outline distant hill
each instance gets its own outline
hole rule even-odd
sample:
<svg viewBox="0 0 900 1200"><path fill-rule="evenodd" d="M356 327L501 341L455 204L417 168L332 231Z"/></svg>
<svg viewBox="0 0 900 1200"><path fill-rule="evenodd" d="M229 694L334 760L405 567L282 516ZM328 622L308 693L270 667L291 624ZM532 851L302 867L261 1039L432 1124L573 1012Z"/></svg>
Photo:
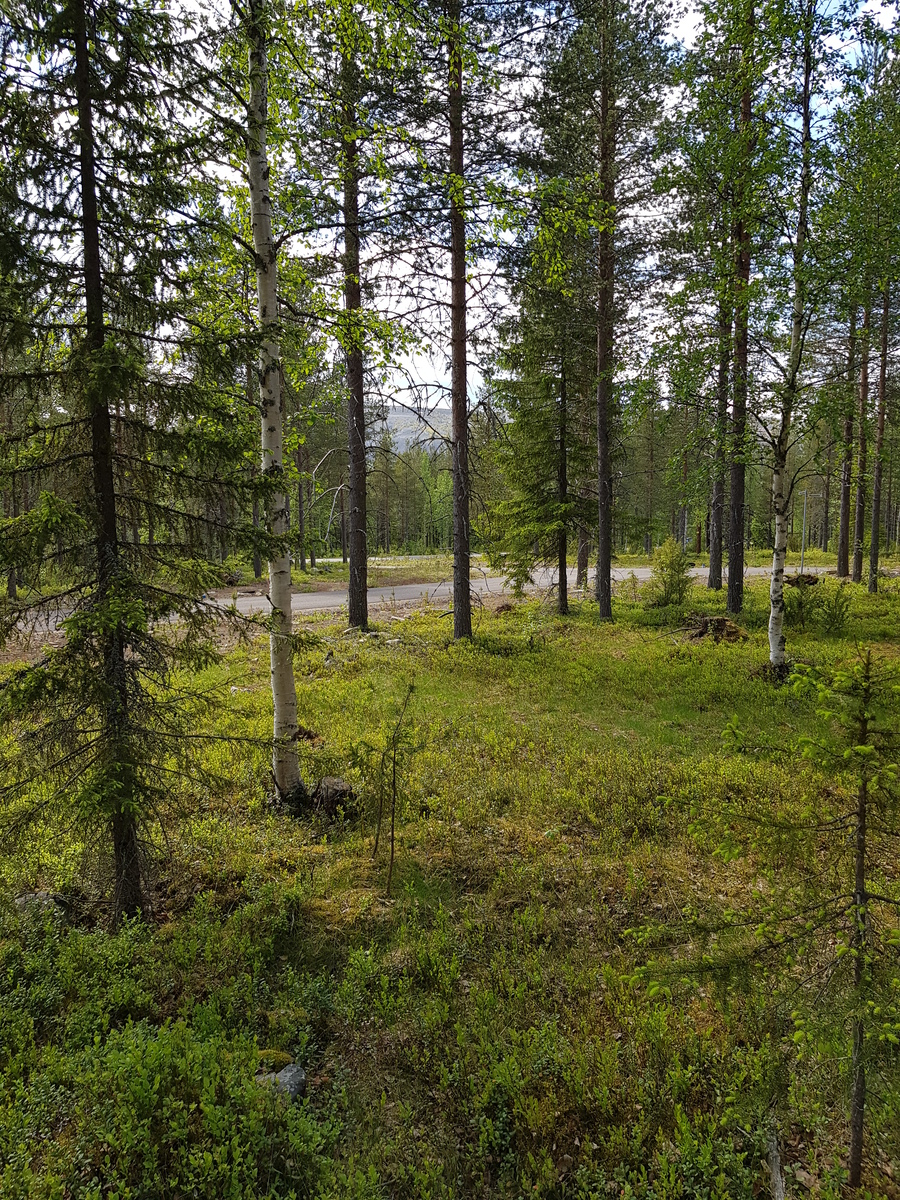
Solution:
<svg viewBox="0 0 900 1200"><path fill-rule="evenodd" d="M385 427L390 432L394 450L402 452L416 445L431 449L438 449L442 439L449 439L451 431L451 410L446 407L438 407L431 410L421 418L414 412L400 406L393 406L387 409L385 419L374 424L370 436L373 443L377 444Z"/></svg>

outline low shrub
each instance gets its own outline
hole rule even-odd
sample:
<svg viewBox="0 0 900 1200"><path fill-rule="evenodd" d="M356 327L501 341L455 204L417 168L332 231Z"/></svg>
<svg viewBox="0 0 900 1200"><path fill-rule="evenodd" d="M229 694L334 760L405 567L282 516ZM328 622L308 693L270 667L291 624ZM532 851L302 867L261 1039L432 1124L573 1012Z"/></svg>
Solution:
<svg viewBox="0 0 900 1200"><path fill-rule="evenodd" d="M652 603L661 607L683 604L689 593L692 583L689 563L680 544L672 538L668 538L656 551L653 560L651 587Z"/></svg>

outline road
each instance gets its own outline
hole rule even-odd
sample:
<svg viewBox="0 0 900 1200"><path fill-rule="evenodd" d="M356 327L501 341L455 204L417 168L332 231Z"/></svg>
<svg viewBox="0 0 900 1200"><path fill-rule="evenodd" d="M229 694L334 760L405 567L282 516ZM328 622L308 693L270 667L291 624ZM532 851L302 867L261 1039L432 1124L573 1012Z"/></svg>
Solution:
<svg viewBox="0 0 900 1200"><path fill-rule="evenodd" d="M394 602L401 604L419 603L427 599L432 603L444 603L453 595L452 579L436 583L419 583L368 588L368 603L373 607ZM295 593L292 597L292 611L299 614L327 611L338 611L347 605L347 590L342 590ZM483 574L471 577L471 588L474 595L503 595L508 591L501 577ZM269 611L269 604L267 595L245 594L237 595L236 605L239 611L245 614ZM647 582L651 576L651 568L646 567L613 568L613 580L622 581L634 575L639 582ZM535 590L549 589L556 581L556 571L540 570L535 573ZM746 576L765 576L769 574L769 567L747 568ZM695 578L706 579L707 568L696 568L691 572ZM568 573L570 588L575 586L575 569L571 567ZM809 567L806 573L817 573L827 568ZM226 592L222 594L223 603L227 603L230 598Z"/></svg>

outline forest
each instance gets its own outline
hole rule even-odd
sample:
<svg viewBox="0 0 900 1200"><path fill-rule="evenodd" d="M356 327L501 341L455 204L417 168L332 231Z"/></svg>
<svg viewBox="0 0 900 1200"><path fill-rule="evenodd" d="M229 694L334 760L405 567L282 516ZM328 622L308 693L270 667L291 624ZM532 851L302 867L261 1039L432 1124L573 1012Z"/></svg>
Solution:
<svg viewBox="0 0 900 1200"><path fill-rule="evenodd" d="M0 1195L11 1200L502 1200L900 1198L900 13L873 0L303 0L1 0L0 34Z"/></svg>

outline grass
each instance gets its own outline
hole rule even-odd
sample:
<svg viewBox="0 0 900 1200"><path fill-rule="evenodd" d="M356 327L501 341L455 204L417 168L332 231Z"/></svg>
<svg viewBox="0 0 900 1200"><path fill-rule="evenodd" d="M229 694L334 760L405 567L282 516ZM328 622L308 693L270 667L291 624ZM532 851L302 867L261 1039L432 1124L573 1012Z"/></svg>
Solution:
<svg viewBox="0 0 900 1200"><path fill-rule="evenodd" d="M452 558L449 554L435 554L414 556L388 555L370 558L368 562L367 582L370 588L396 586L414 583L435 583L452 579ZM292 581L296 591L311 592L347 588L349 581L349 564L327 558L318 561L314 570L309 565L305 571L295 564L292 570ZM266 577L254 582L250 561L229 560L229 568L241 581L236 586L251 590L268 585ZM478 556L473 556L473 571L478 571Z"/></svg>
<svg viewBox="0 0 900 1200"><path fill-rule="evenodd" d="M766 655L764 582L749 587L745 642L688 642L676 632L692 611L720 611L723 600L695 587L683 612L653 610L623 584L613 626L599 625L588 602L561 620L533 601L501 614L481 609L472 644L452 644L446 620L427 610L377 615L374 636L356 636L327 616L311 620L296 662L305 775L343 774L359 793L359 810L336 822L291 820L268 809L265 750L219 743L205 764L224 781L213 793L178 797L185 809L159 862L156 922L107 933L82 885L79 850L47 831L3 865L3 891L58 888L73 901L73 922L5 912L0 943L0 1190L4 1197L492 1197L742 1197L768 1193L763 1158L772 1113L776 1114L789 1188L840 1196L846 1128L846 1081L838 1046L794 1040L795 985L810 963L705 974L677 965L690 912L713 924L750 903L764 878L791 877L795 864L781 847L731 857L715 851L719 833L696 816L703 808L791 814L834 783L779 749L818 727L813 705L760 677ZM218 733L265 736L270 720L266 646L234 647L203 682L222 689ZM798 659L827 665L849 656L857 639L897 655L900 595L892 584L874 599L853 587L847 639L792 631L788 648ZM866 1164L868 1195L895 1198L900 1124L897 1059L889 1047L873 1061ZM408 684L416 687L400 741L397 859L389 897L385 838L373 861L375 811L386 782L382 765ZM253 1080L258 1065L278 1067L290 1057L308 1069L308 1099L290 1108ZM754 758L724 749L721 731L733 716L771 749ZM641 970L663 954L675 965L662 982Z"/></svg>

